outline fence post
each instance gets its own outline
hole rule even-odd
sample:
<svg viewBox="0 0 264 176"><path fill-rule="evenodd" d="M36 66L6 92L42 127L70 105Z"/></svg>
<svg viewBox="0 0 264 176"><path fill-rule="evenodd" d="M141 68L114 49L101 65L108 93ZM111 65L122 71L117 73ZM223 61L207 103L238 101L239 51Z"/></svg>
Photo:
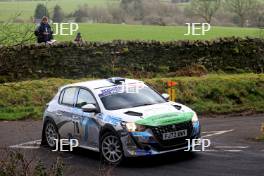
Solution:
<svg viewBox="0 0 264 176"><path fill-rule="evenodd" d="M168 81L167 83L168 93L170 96L170 101L174 101L175 103L176 99L176 87L177 83L173 81Z"/></svg>

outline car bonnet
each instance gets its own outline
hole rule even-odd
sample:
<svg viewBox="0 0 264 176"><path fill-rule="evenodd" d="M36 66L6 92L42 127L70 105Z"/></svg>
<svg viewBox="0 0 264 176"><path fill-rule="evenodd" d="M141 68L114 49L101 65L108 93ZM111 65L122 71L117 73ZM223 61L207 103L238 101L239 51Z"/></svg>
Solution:
<svg viewBox="0 0 264 176"><path fill-rule="evenodd" d="M175 124L184 122L189 121L191 120L194 114L192 110L185 106L181 105L182 107L180 110L174 107L172 103L171 102L167 102L167 103L158 104L146 106L132 108L117 110L112 111L108 111L109 115L118 117L123 121L130 122L134 122L141 125L152 126L162 126L171 124Z"/></svg>

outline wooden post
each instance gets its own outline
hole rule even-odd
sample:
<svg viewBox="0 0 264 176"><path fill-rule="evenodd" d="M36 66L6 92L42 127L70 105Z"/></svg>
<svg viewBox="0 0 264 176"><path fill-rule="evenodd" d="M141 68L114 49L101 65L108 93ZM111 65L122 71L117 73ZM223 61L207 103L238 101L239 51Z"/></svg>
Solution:
<svg viewBox="0 0 264 176"><path fill-rule="evenodd" d="M167 83L168 93L170 96L170 101L174 101L175 103L176 99L176 87L177 83L173 81L168 81Z"/></svg>

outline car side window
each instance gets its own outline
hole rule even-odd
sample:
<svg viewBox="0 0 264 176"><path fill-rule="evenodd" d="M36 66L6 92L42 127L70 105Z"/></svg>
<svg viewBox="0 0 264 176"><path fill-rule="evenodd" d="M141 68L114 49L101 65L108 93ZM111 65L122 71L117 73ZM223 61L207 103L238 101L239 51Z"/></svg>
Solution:
<svg viewBox="0 0 264 176"><path fill-rule="evenodd" d="M96 101L92 94L87 90L83 89L80 89L79 92L78 96L77 101L76 107L80 108L85 105L88 104L96 104Z"/></svg>
<svg viewBox="0 0 264 176"><path fill-rule="evenodd" d="M68 89L64 90L63 97L61 103L61 104L69 106L73 106L74 104L74 99L76 88L66 88Z"/></svg>

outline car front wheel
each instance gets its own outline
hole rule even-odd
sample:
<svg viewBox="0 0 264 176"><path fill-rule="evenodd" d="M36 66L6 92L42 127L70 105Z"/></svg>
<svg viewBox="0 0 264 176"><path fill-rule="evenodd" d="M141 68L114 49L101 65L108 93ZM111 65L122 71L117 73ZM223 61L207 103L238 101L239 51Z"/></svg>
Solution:
<svg viewBox="0 0 264 176"><path fill-rule="evenodd" d="M103 158L107 163L112 164L119 164L122 160L124 156L123 153L122 145L120 140L119 137L112 133L107 133L102 136L101 144L100 147L101 145L100 151L101 149L101 154Z"/></svg>
<svg viewBox="0 0 264 176"><path fill-rule="evenodd" d="M47 121L45 125L44 133L45 141L48 145L49 147L54 148L56 147L56 140L60 139L59 138L59 136L58 131L56 126L53 122L49 121Z"/></svg>

